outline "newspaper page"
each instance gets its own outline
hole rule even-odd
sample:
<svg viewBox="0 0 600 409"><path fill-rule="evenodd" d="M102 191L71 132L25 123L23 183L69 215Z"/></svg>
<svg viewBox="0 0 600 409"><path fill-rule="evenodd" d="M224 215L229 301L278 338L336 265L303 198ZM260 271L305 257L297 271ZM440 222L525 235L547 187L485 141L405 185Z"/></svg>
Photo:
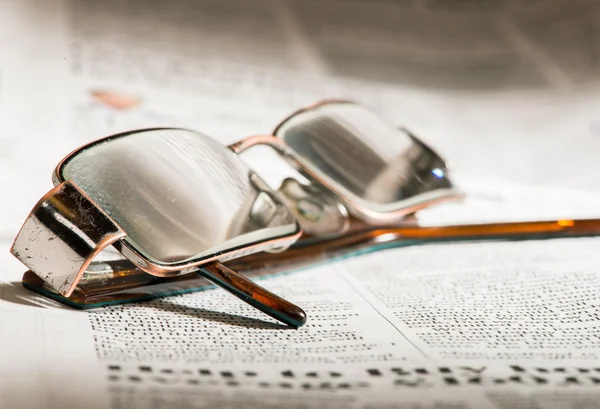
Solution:
<svg viewBox="0 0 600 409"><path fill-rule="evenodd" d="M302 306L310 316L307 325L295 331L284 327L220 289L89 311L75 311L24 290L19 282L22 266L5 253L0 306L0 349L2 408L77 408L83 406L94 408L214 408L227 407L318 408L322 407L359 408L554 408L597 407L600 357L598 330L598 308L600 241L596 237L537 241L434 244L390 249L261 280L260 284ZM574 200L600 204L600 196L570 192ZM464 207L467 216L481 209ZM439 207L438 217L444 219L444 208ZM526 189L533 198L535 188ZM562 215L565 209L553 209Z"/></svg>
<svg viewBox="0 0 600 409"><path fill-rule="evenodd" d="M470 194L464 203L447 205L418 214L421 224L435 225L465 222L599 216L600 196L581 190L599 187L595 150L600 146L598 114L598 8L595 2L488 2L480 7L471 2L423 1L173 1L3 0L0 16L0 177L11 197L0 204L1 272L0 283L0 408L337 408L598 408L600 365L598 337L598 238L539 241L435 244L386 250L262 280L260 284L305 308L310 322L299 330L288 330L219 289L142 303L83 312L73 310L28 292L19 283L24 268L7 253L10 242L33 204L50 188L50 171L65 153L88 141L116 132L162 125L194 128L228 144L250 134L269 132L278 121L297 108L325 97L354 98L387 115L395 124L407 126L449 158L457 182ZM259 173L281 176L285 172L261 152L248 158ZM515 186L515 180L549 187Z"/></svg>

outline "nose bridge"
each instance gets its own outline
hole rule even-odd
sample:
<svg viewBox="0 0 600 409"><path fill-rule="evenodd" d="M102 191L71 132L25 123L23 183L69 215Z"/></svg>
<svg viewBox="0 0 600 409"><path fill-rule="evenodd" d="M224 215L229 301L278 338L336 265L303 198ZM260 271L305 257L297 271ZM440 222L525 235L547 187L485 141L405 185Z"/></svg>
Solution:
<svg viewBox="0 0 600 409"><path fill-rule="evenodd" d="M307 185L303 184L292 178L286 178L277 191L288 208L296 218L305 234L321 238L329 238L342 235L349 229L349 215L345 206L331 193L316 184Z"/></svg>

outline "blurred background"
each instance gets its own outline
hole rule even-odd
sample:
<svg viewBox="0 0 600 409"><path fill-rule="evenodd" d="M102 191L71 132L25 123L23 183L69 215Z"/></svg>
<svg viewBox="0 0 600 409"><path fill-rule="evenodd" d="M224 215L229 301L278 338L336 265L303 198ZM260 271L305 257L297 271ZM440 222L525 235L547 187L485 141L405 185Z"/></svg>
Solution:
<svg viewBox="0 0 600 409"><path fill-rule="evenodd" d="M0 169L7 194L1 209L2 233L11 237L39 196L50 189L50 171L67 152L90 140L125 130L163 125L191 127L228 143L256 133L270 132L289 112L323 98L349 98L368 105L394 123L408 127L433 146L449 161L457 180L474 178L493 183L552 185L600 192L600 3L594 0L327 0L103 0L0 0ZM269 160L257 165L269 169Z"/></svg>

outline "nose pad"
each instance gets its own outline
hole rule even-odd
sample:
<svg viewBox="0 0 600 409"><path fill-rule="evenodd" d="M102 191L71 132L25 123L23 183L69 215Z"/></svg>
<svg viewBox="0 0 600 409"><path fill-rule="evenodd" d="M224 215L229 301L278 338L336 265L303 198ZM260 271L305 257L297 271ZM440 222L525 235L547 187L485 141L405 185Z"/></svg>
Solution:
<svg viewBox="0 0 600 409"><path fill-rule="evenodd" d="M340 203L334 195L315 185L305 185L292 178L286 178L282 182L278 192L281 198L298 221L305 234L312 236L321 238L341 235L347 231L349 227L349 216L347 210L344 205Z"/></svg>

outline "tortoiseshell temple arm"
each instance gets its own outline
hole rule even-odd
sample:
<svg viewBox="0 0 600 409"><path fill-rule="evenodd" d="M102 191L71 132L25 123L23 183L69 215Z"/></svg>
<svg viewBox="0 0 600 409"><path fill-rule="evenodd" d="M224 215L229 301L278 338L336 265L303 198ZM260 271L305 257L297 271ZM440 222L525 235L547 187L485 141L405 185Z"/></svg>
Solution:
<svg viewBox="0 0 600 409"><path fill-rule="evenodd" d="M544 221L459 225L438 227L424 227L416 225L393 226L373 228L356 219L352 219L350 229L341 237L323 239L305 236L283 253L258 253L226 262L226 270L214 270L209 272L213 279L230 279L232 270L254 279L268 276L273 274L292 271L319 263L361 254L387 248L434 242L448 242L466 240L527 240L569 237L600 236L600 219L567 219ZM154 277L145 273L126 260L93 263L71 296L65 298L48 289L40 278L30 271L26 272L23 278L23 285L31 290L73 307L85 309L151 299L173 295L204 290L212 287L207 279L195 274L190 274L169 278ZM299 309L285 307L264 303L267 310L260 310L268 313L270 308L278 309L277 314L289 314L289 318L298 323L302 321L304 313ZM278 320L282 316L269 314Z"/></svg>
<svg viewBox="0 0 600 409"><path fill-rule="evenodd" d="M505 238L526 239L535 239L554 238L574 236L591 236L600 234L600 219L558 219L560 220L515 222L453 225L434 227L436 226L426 227L417 225L393 226L383 226L379 228L364 228L363 224L356 220L351 230L356 234L366 234L374 236L392 235L400 239L450 240L469 239L481 240Z"/></svg>
<svg viewBox="0 0 600 409"><path fill-rule="evenodd" d="M257 285L247 278L219 263L216 263L199 269L198 274L223 288L264 313L292 327L297 328L305 324L307 318L306 314L301 308Z"/></svg>

